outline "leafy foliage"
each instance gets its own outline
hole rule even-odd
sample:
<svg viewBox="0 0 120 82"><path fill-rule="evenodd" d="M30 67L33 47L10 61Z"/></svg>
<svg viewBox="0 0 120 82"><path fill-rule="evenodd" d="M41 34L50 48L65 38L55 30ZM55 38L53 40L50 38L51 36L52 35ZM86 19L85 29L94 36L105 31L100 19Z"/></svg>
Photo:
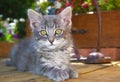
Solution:
<svg viewBox="0 0 120 82"><path fill-rule="evenodd" d="M11 18L22 18L20 17L25 18L27 17L26 14L26 10L31 7L34 7L34 0L0 0L0 14L3 14L4 16L4 18L10 17Z"/></svg>
<svg viewBox="0 0 120 82"><path fill-rule="evenodd" d="M103 0L99 0L99 3L101 10L106 11L115 10L120 9L120 0L106 0L108 1Z"/></svg>
<svg viewBox="0 0 120 82"><path fill-rule="evenodd" d="M14 42L15 41L19 39L24 38L26 34L24 33L26 33L25 30L25 19L22 18L18 19L12 19L8 18L4 20L1 18L0 19L0 41Z"/></svg>
<svg viewBox="0 0 120 82"><path fill-rule="evenodd" d="M40 11L42 14L46 14L49 6L54 6L54 3L52 2L44 2L40 4L39 5L41 9Z"/></svg>

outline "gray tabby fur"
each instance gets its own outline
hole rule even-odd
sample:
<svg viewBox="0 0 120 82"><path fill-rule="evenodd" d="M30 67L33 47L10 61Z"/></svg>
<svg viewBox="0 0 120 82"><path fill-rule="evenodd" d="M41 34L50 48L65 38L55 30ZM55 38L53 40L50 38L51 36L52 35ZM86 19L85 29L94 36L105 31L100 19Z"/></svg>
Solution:
<svg viewBox="0 0 120 82"><path fill-rule="evenodd" d="M14 46L10 54L10 57L13 64L17 69L19 71L27 71L32 73L46 76L51 79L52 79L57 82L63 81L70 78L76 78L78 77L78 73L74 70L73 69L70 64L70 54L72 53L73 45L71 36L70 32L71 26L71 7L68 7L59 14L57 15L47 15L43 16L40 14L30 9L28 11L28 17L30 21L30 24L33 36L29 39L24 39ZM44 37L39 34L40 29L41 30L44 29L47 31L47 35L48 36ZM64 33L58 36L55 35L55 30L57 29L62 29Z"/></svg>

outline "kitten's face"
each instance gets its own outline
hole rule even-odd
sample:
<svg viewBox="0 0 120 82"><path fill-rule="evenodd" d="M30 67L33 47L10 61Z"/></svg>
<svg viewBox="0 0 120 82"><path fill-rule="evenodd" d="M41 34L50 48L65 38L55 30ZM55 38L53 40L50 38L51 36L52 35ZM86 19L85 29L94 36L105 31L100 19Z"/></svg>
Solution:
<svg viewBox="0 0 120 82"><path fill-rule="evenodd" d="M69 8L71 7L67 8L58 15L49 15L43 16L32 10L28 10L28 16L30 20L30 24L33 32L33 34L36 39L40 44L43 48L44 49L48 50L60 48L67 44L68 43L68 39L70 38L71 20L71 8Z"/></svg>

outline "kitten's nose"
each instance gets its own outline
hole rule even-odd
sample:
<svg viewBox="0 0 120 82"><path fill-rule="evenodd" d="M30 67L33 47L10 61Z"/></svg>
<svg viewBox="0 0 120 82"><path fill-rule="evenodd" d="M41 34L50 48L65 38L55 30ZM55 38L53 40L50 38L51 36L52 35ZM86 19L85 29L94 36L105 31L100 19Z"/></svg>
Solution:
<svg viewBox="0 0 120 82"><path fill-rule="evenodd" d="M54 40L54 39L55 38L51 37L48 39L51 44L53 44Z"/></svg>

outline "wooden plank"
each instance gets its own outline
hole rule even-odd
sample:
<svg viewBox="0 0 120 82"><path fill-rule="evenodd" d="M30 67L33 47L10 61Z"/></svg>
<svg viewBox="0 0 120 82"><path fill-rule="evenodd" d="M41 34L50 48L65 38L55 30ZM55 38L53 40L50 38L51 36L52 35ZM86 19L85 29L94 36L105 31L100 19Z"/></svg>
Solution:
<svg viewBox="0 0 120 82"><path fill-rule="evenodd" d="M81 82L119 82L120 80L120 67L116 66L112 66L114 67L111 67L99 70L89 73L82 75L81 74L81 79L79 79L83 81ZM77 82L77 81L76 80L76 82Z"/></svg>
<svg viewBox="0 0 120 82"><path fill-rule="evenodd" d="M39 76L27 73L20 72L14 71L9 72L11 71L7 72L5 72L0 75L0 81L3 82L16 82L25 81L33 79L40 77Z"/></svg>
<svg viewBox="0 0 120 82"><path fill-rule="evenodd" d="M3 64L0 64L0 71L1 69L0 74L0 82L54 82L46 77L37 75L35 75L30 73L15 71L17 70L13 67L5 66L5 60L3 61L2 59L1 63ZM74 67L78 70L79 74L79 78L76 79L77 81L74 81L76 82L78 82L81 77L81 75L83 75L87 73L88 73L101 69L112 66L112 64L107 64L109 65L105 64L98 64L100 65L90 64L76 63L72 63L73 67ZM64 81L67 82L74 82L73 80L75 80L75 79L71 79L69 80Z"/></svg>
<svg viewBox="0 0 120 82"><path fill-rule="evenodd" d="M78 63L74 63L73 68L74 66L76 70L77 68L77 72L78 71L80 75L84 74L98 70L106 68L110 66L112 66L112 64L88 64Z"/></svg>

